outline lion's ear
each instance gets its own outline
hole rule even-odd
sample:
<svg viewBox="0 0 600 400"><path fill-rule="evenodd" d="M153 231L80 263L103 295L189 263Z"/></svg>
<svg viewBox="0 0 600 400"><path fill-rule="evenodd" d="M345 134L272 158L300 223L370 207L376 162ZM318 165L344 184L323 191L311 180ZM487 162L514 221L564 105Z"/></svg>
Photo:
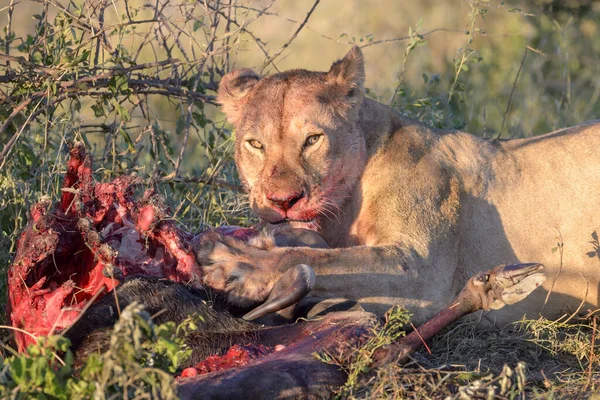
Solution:
<svg viewBox="0 0 600 400"><path fill-rule="evenodd" d="M218 101L222 106L223 110L226 115L228 120L235 125L239 122L240 116L240 106L243 100L250 90L260 79L256 73L250 69L237 69L226 74L222 79L219 85L218 94Z"/></svg>
<svg viewBox="0 0 600 400"><path fill-rule="evenodd" d="M353 46L352 48L342 59L335 62L328 73L328 80L329 82L337 85L344 90L345 96L349 99L358 99L362 98L364 91L365 72L364 69L364 61L362 52L358 46Z"/></svg>

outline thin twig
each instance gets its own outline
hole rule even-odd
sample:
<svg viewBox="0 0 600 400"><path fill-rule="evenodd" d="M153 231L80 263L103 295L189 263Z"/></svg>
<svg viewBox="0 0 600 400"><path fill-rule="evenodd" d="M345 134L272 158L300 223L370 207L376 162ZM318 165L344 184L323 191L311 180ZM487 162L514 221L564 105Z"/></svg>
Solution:
<svg viewBox="0 0 600 400"><path fill-rule="evenodd" d="M504 129L507 116L510 110L511 105L514 92L522 69L528 52L529 46L527 46L524 53L518 70L510 93L509 99L507 103L506 109L502 121L501 128L496 139L496 140L500 139Z"/></svg>
<svg viewBox="0 0 600 400"><path fill-rule="evenodd" d="M211 178L207 179L191 177L182 177L166 176L158 180L161 182L189 183L196 183L221 187L234 191L240 192L244 191L242 187L238 185L223 180Z"/></svg>
<svg viewBox="0 0 600 400"><path fill-rule="evenodd" d="M596 315L592 315L593 325L593 329L592 333L590 350L588 370L587 373L587 381L582 389L582 393L586 393L591 383L594 370L593 368L594 362L595 348L595 344L597 324L597 319Z"/></svg>
<svg viewBox="0 0 600 400"><path fill-rule="evenodd" d="M410 324L414 331L420 339L425 348L429 354L433 354L432 353L429 347L426 342L412 322L410 322Z"/></svg>
<svg viewBox="0 0 600 400"><path fill-rule="evenodd" d="M259 72L262 73L265 69L268 66L291 44L306 24L319 3L320 3L320 0L316 0L303 21L287 42L272 56L268 59L264 63Z"/></svg>
<svg viewBox="0 0 600 400"><path fill-rule="evenodd" d="M33 100L33 98L29 98L18 105L8 117L0 128L0 134L4 132L12 122ZM19 131L18 129L11 138L5 145L0 155L1 164L0 165L0 170L4 164L8 154L11 150L21 133L24 128L24 125Z"/></svg>
<svg viewBox="0 0 600 400"><path fill-rule="evenodd" d="M387 43L398 42L405 41L411 39L411 35L402 37L372 41L360 46L362 48L370 47L370 46ZM444 28L437 28L423 33L419 33L412 36L413 37L415 36L426 37L434 33L439 32L465 33L465 30L460 30Z"/></svg>
<svg viewBox="0 0 600 400"><path fill-rule="evenodd" d="M553 291L554 286L556 282L562 271L563 265L563 261L564 243L561 231L557 226L556 228L559 236L555 238L558 240L556 247L551 251L559 251L559 267L546 296L544 303L540 312L543 313L544 310Z"/></svg>
<svg viewBox="0 0 600 400"><path fill-rule="evenodd" d="M4 329L16 331L27 335L36 340L37 340L37 336L36 335L22 329L16 327L4 325L0 325L0 329Z"/></svg>
<svg viewBox="0 0 600 400"><path fill-rule="evenodd" d="M193 100L189 98L184 129L184 137L179 156L172 174L176 178L179 172L180 166L186 149L190 131L193 112L193 109L195 105ZM214 20L211 29L212 32L210 41L207 47L207 52L211 52L215 41L217 37L217 31L220 20L219 16L217 15ZM198 67L193 87L193 91L196 91L201 77L201 72L207 59L205 57L202 62Z"/></svg>
<svg viewBox="0 0 600 400"><path fill-rule="evenodd" d="M246 28L247 24L242 24L238 23L234 18L230 22L237 26L239 31L244 33L250 36L267 59L270 57L266 48L264 42L262 42L260 38L256 37L254 33ZM221 11L217 10L214 11L225 17L227 16ZM280 71L275 64L273 66L277 72L281 72ZM226 39L229 39L229 36L231 36L231 32L227 35L226 33ZM226 55L230 54L227 51ZM268 15L272 15L269 12Z"/></svg>
<svg viewBox="0 0 600 400"><path fill-rule="evenodd" d="M10 2L8 10L8 21L6 31L6 39L10 36L12 29L12 20L15 4L15 0L10 0ZM5 47L5 54L8 56L10 52L10 41L6 40ZM8 67L10 67L10 61L7 60L6 65Z"/></svg>
<svg viewBox="0 0 600 400"><path fill-rule="evenodd" d="M129 87L141 93L154 94L162 94L188 98L195 100L200 100L212 104L216 104L216 100L215 96L207 95L203 93L190 90L182 86L177 82L173 82L169 80L161 80L148 77L139 79L129 79ZM80 95L88 95L97 91L98 88L107 87L110 82L110 78L123 74L124 69L116 69L111 71L70 81L61 81L57 88L61 92L76 92ZM46 95L46 89L32 94L15 108L0 128L0 133L4 132L13 119L29 105L33 101ZM89 86L84 84L94 84Z"/></svg>
<svg viewBox="0 0 600 400"><path fill-rule="evenodd" d="M17 63L28 68L37 70L49 75L52 75L63 72L62 70L44 66L33 63L29 61L22 57L11 56L7 54L0 54L0 60L4 60L7 61L7 64L12 61Z"/></svg>

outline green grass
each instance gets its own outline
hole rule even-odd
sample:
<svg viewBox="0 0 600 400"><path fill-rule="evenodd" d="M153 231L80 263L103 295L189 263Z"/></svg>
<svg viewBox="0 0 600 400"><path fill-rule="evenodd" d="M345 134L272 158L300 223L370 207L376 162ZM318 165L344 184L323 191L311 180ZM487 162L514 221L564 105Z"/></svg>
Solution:
<svg viewBox="0 0 600 400"><path fill-rule="evenodd" d="M401 309L392 309L382 328L374 329L372 337L345 359L336 358L328 354L318 354L322 361L335 364L346 370L349 376L348 381L333 397L340 398L363 399L396 399L403 398L462 399L466 398L509 399L519 398L542 399L569 399L592 398L597 392L597 386L600 374L595 366L600 354L594 333L597 328L596 316L591 315L586 318L565 317L557 321L551 321L541 318L537 320L523 320L509 326L485 330L480 328L474 319L460 321L447 328L433 339L429 346L430 351L423 348L411 356L409 361L402 365L391 364L373 371L370 366L376 350L404 336L409 315Z"/></svg>
<svg viewBox="0 0 600 400"><path fill-rule="evenodd" d="M12 354L0 359L0 398L23 399L109 399L113 398L144 399L150 398L163 399L177 399L177 391L173 374L192 352L186 346L184 340L186 333L197 329L193 316L177 327L173 322L155 326L150 316L140 304L133 303L123 309L111 335L109 348L105 352L91 354L83 365L76 365L73 355L69 349L69 340L59 335L38 339L37 344L29 346L24 354Z"/></svg>

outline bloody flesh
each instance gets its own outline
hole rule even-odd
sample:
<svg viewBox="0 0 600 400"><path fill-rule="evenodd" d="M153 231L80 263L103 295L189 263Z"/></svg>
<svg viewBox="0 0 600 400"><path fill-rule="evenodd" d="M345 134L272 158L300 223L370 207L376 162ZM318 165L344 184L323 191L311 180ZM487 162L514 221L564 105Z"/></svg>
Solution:
<svg viewBox="0 0 600 400"><path fill-rule="evenodd" d="M18 240L16 255L8 271L9 305L10 318L13 326L36 336L59 332L70 325L89 302L98 299L116 287L123 278L129 275L142 274L164 278L198 287L202 284L201 273L191 249L192 234L179 229L169 217L165 202L150 189L136 199L133 188L140 183L138 178L123 175L110 182L96 183L92 176L92 163L82 144L76 144L71 150L60 201L54 206L47 201L32 205L28 224ZM19 352L35 341L32 336L16 330L15 337ZM221 233L243 238L249 237L257 233L251 229L238 229L231 227Z"/></svg>
<svg viewBox="0 0 600 400"><path fill-rule="evenodd" d="M192 367L184 369L179 377L189 377L227 369L246 365L251 361L267 355L273 352L275 348L266 346L250 344L242 346L236 344L231 347L226 354L220 356L216 355L207 357L205 360Z"/></svg>

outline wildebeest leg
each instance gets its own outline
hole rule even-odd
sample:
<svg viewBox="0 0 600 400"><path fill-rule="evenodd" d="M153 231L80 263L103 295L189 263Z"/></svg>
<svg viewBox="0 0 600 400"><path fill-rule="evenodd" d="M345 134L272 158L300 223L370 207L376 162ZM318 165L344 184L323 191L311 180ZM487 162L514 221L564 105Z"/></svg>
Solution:
<svg viewBox="0 0 600 400"><path fill-rule="evenodd" d="M464 315L480 310L495 310L517 302L523 299L544 282L546 277L543 271L544 267L540 264L530 263L532 264L523 264L501 265L472 277L452 304L441 311L427 322L398 342L381 349L375 355L375 366L380 366L393 362L403 362L413 352L423 344L423 340L429 340L441 330Z"/></svg>
<svg viewBox="0 0 600 400"><path fill-rule="evenodd" d="M285 335L300 335L301 339L290 344L285 350L269 355L246 366L180 380L179 393L183 399L210 399L241 398L264 399L301 398L328 398L348 377L337 365L323 363L314 357L314 353L320 351L347 359L368 335L377 318L367 312L335 312L315 321L269 329L270 334L282 334L286 328ZM512 304L524 298L544 281L543 267L539 264L519 264L500 266L471 278L461 293L451 305L418 329L422 338L428 339L457 318L480 309L498 309L507 304ZM381 349L376 355L375 367L391 362L404 360L408 354L422 345L422 340L414 331L400 342Z"/></svg>
<svg viewBox="0 0 600 400"><path fill-rule="evenodd" d="M327 315L315 321L306 322L265 329L262 339L264 343L268 340L285 344L286 348L257 360L246 366L219 371L179 380L178 393L182 399L232 399L237 398L258 399L329 398L331 393L344 383L347 378L346 372L337 365L325 363L315 357L315 353L320 352L333 355L347 354L360 345L368 338L377 322L376 316L365 312L335 312Z"/></svg>

